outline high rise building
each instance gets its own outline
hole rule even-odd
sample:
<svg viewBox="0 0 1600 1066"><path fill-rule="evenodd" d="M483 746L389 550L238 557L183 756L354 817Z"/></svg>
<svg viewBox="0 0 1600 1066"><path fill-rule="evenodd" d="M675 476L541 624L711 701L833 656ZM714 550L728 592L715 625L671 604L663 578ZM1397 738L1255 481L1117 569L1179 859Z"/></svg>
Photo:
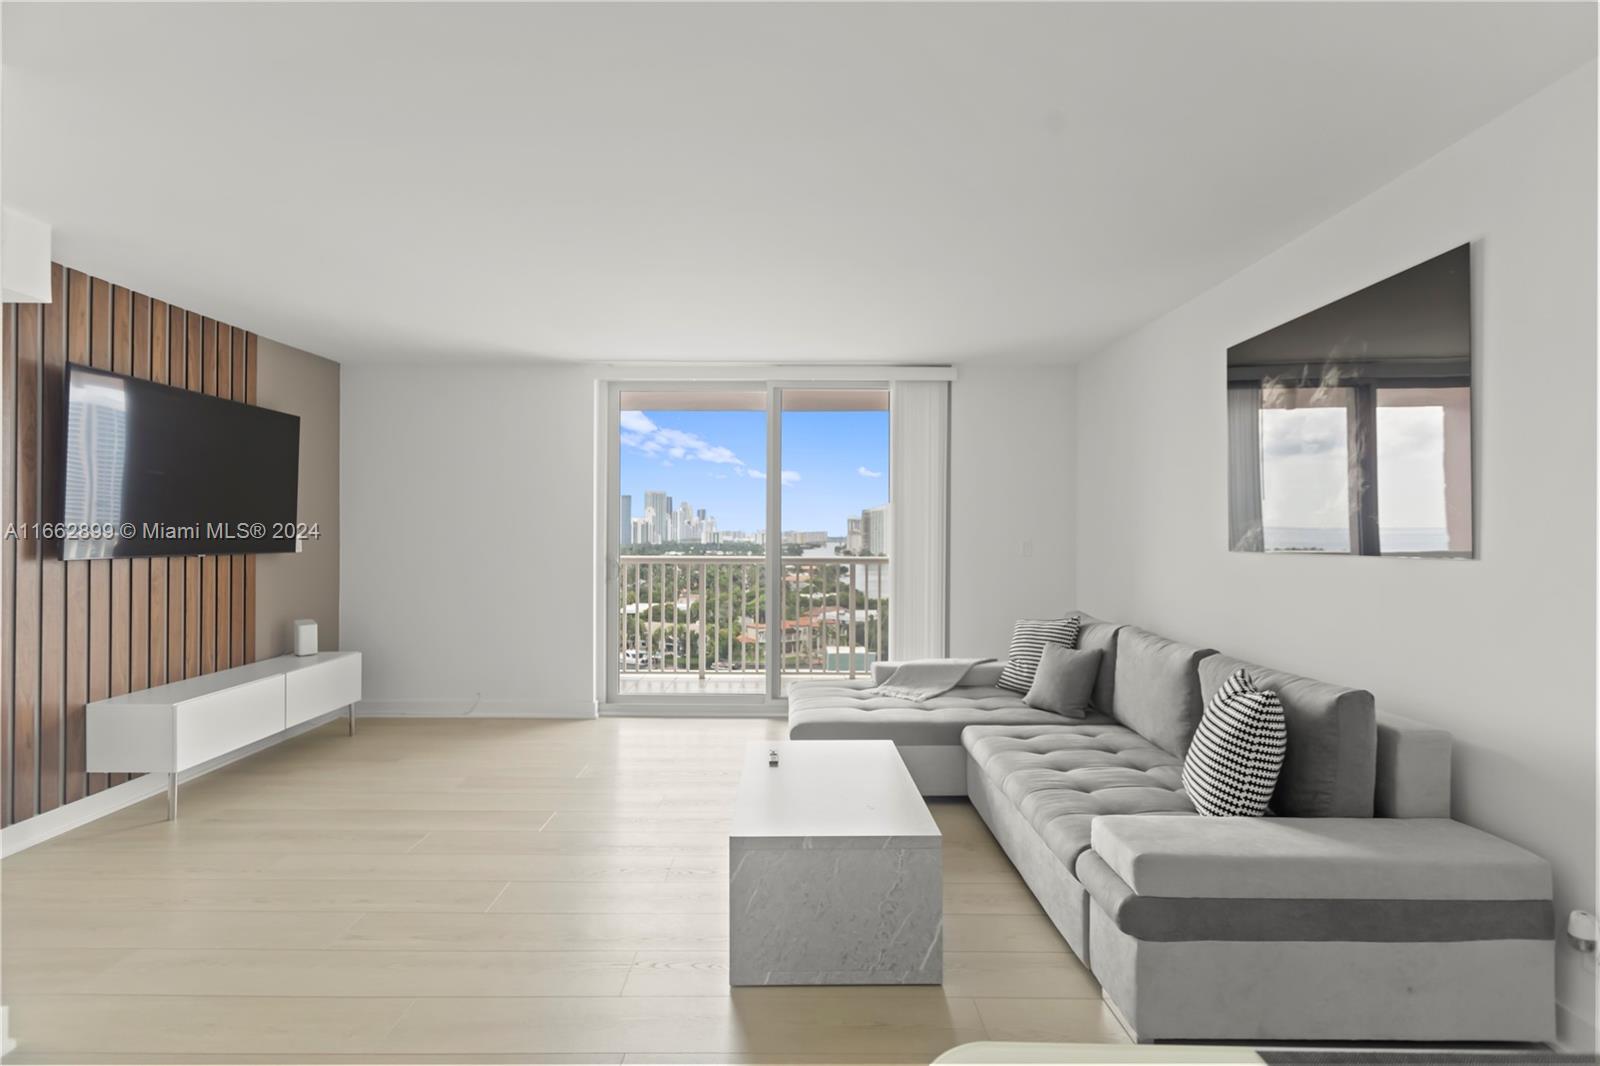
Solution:
<svg viewBox="0 0 1600 1066"><path fill-rule="evenodd" d="M668 493L652 490L645 493L646 514L652 516L652 534L650 542L655 545L671 541L670 528L673 506L672 498Z"/></svg>
<svg viewBox="0 0 1600 1066"><path fill-rule="evenodd" d="M887 555L888 517L887 505L868 509L862 511L860 521L863 550L867 555Z"/></svg>
<svg viewBox="0 0 1600 1066"><path fill-rule="evenodd" d="M633 530L632 499L631 495L625 494L620 496L619 514L620 526L619 524L620 545L627 546L633 544Z"/></svg>

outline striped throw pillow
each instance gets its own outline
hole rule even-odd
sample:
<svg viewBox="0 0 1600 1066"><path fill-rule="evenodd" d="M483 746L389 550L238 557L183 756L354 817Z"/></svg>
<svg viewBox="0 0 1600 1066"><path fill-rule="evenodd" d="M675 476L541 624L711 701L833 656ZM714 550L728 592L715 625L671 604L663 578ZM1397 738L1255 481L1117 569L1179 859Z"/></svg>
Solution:
<svg viewBox="0 0 1600 1066"><path fill-rule="evenodd" d="M1200 814L1212 816L1260 816L1266 814L1286 753L1287 732L1285 717L1277 693L1257 689L1243 668L1234 672L1210 700L1193 737L1180 774L1186 792Z"/></svg>
<svg viewBox="0 0 1600 1066"><path fill-rule="evenodd" d="M1046 644L1059 643L1070 649L1076 649L1081 625L1079 616L1075 615L1067 618L1044 620L1020 620L1015 623L1007 660L997 683L998 687L1026 695L1031 686Z"/></svg>

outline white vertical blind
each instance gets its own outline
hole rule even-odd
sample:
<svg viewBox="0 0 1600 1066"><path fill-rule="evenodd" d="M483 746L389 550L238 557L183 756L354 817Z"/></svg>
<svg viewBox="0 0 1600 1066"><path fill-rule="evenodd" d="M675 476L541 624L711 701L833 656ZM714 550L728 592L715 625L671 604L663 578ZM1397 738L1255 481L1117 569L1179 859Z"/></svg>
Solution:
<svg viewBox="0 0 1600 1066"><path fill-rule="evenodd" d="M890 505L889 526L891 583L889 656L896 661L947 655L949 390L948 381L893 381L890 404Z"/></svg>

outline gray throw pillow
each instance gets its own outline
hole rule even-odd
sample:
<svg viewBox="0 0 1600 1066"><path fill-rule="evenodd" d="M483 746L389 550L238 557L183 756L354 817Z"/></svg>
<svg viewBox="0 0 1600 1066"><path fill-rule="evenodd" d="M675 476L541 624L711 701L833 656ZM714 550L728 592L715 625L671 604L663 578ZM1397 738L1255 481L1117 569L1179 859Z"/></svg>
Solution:
<svg viewBox="0 0 1600 1066"><path fill-rule="evenodd" d="M1071 649L1060 643L1051 642L1044 645L1041 657L1030 688L1024 697L1024 702L1029 706L1070 717L1085 718L1098 674L1102 653L1099 649L1085 650Z"/></svg>

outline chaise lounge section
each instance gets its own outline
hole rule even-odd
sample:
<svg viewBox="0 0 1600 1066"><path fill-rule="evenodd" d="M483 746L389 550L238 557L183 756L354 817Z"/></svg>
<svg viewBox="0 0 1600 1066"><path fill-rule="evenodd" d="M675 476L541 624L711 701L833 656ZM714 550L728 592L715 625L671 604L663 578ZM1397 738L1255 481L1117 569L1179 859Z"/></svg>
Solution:
<svg viewBox="0 0 1600 1066"><path fill-rule="evenodd" d="M1066 720L1054 713L1029 707L1017 693L996 687L1004 664L996 662L976 666L962 685L935 699L919 702L880 695L874 689L893 673L897 663L874 663L872 678L796 682L789 691L789 739L892 739L923 796L963 796L968 793L966 762L962 746L962 731L971 725L1060 726ZM1113 675L1105 666L1114 659L1117 627L1083 614L1078 647L1102 650L1102 664L1092 703L1097 708L1110 706ZM1110 724L1110 719L1098 714L1082 721Z"/></svg>
<svg viewBox="0 0 1600 1066"><path fill-rule="evenodd" d="M1077 719L1034 710L1012 693L985 685L966 685L924 705L874 696L871 683L796 685L791 697L790 738L875 737L894 740L924 795L967 795L1067 943L1100 980L1104 997L1137 1039L1550 1041L1554 1034L1554 930L1551 871L1544 859L1450 818L1450 737L1442 730L1376 712L1372 694L1265 668L1139 629L1084 617L1080 645L1103 652L1088 717ZM1288 748L1268 818L1200 818L1182 787L1183 758L1209 697L1238 668L1280 697L1288 729Z"/></svg>

